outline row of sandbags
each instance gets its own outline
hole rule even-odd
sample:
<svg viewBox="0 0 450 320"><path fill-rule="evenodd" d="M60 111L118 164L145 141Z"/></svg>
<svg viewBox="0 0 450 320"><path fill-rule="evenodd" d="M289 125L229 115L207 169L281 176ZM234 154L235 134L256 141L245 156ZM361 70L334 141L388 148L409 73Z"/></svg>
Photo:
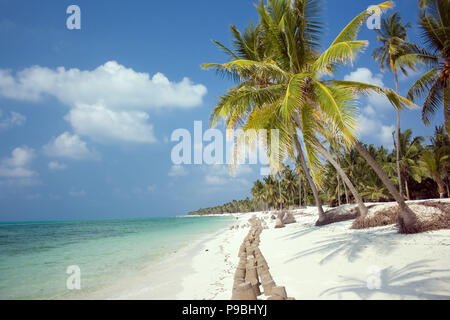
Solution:
<svg viewBox="0 0 450 320"><path fill-rule="evenodd" d="M277 286L270 273L268 264L259 248L260 236L263 230L268 228L266 222L253 216L249 221L251 228L244 240L240 248L238 256L240 258L234 277L234 282L232 294L232 300L255 300L263 294L270 300L281 300L294 299L287 297L285 287L281 286ZM260 291L262 286L263 292Z"/></svg>

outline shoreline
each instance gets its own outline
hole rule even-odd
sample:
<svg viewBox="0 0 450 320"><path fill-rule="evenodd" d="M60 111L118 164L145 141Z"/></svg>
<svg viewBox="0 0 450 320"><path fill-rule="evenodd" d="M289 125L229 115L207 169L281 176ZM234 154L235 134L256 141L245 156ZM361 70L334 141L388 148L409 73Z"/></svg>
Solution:
<svg viewBox="0 0 450 320"><path fill-rule="evenodd" d="M127 277L121 278L107 286L81 295L80 299L135 300L228 300L232 298L235 271L239 264L239 250L250 229L249 220L254 216L266 222L268 227L261 232L259 247L266 260L275 284L284 286L290 297L300 300L379 299L450 299L450 229L407 235L398 234L394 225L356 230L350 229L353 220L342 221L319 227L314 226L318 216L316 206L307 208L287 210L295 216L296 222L275 230L276 221L271 217L279 212L272 211L226 214L232 218L224 227L203 235L159 260L147 263ZM369 278L375 275L375 289L368 288ZM215 217L223 217L226 215L207 215ZM257 299L267 299L263 294ZM393 203L379 203L379 205L389 205ZM195 218L204 216L188 216Z"/></svg>

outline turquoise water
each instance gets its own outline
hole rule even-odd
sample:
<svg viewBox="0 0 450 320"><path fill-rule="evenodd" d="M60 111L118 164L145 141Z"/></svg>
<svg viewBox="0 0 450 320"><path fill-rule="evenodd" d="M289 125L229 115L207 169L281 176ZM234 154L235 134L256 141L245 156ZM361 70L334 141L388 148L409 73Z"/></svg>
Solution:
<svg viewBox="0 0 450 320"><path fill-rule="evenodd" d="M0 299L66 299L77 298L78 292L67 290L66 281L69 276L66 272L68 266L75 265L80 266L83 293L94 292L109 283L128 276L186 246L193 241L227 226L232 220L228 217L199 217L197 218L158 218L123 220L25 223L0 224Z"/></svg>

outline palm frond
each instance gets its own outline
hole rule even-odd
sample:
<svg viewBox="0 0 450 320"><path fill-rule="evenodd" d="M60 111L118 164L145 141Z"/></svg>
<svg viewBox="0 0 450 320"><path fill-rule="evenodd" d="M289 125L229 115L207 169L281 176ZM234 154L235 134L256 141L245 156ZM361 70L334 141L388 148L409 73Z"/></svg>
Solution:
<svg viewBox="0 0 450 320"><path fill-rule="evenodd" d="M366 21L370 16L374 9L377 9L384 13L387 9L392 8L393 4L391 1L387 1L380 4L374 6L370 9L365 10L357 16L343 29L333 42L332 45L341 42L352 41L356 40L357 35L360 29L362 23Z"/></svg>

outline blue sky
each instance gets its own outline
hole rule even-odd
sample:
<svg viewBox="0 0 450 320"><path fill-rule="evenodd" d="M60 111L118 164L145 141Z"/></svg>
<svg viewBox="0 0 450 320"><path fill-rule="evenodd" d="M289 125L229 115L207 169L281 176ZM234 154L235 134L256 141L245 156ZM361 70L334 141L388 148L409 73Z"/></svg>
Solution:
<svg viewBox="0 0 450 320"><path fill-rule="evenodd" d="M233 0L225 1L205 0L187 1L42 1L0 0L0 143L0 221L119 218L179 215L195 209L249 196L252 182L259 177L258 167L246 167L231 178L226 167L197 166L173 167L170 156L174 143L170 141L171 132L180 127L193 131L194 120L204 121L205 126L218 95L225 91L232 83L200 68L203 62L224 62L226 58L209 40L215 39L228 44L230 39L228 28L232 23L243 29L248 22L257 19L254 1ZM361 101L361 134L364 142L392 146L391 134L395 121L395 113L379 99L364 97ZM370 54L376 44L374 32L363 27L359 38L370 40L370 47L350 66L338 71L336 77L369 81L393 88L393 76L387 72L380 73ZM323 21L327 23L322 45L328 45L351 18L375 2L355 0L324 0ZM432 134L434 125L443 123L441 113L437 114L431 127L427 128L420 122L420 112L416 110L402 113L402 126L412 128L417 135ZM410 39L416 41L420 32L416 27L417 9L413 0L398 0L393 11L399 11L405 21L411 22ZM67 30L66 25L66 9L71 3L81 7L81 30ZM401 78L400 88L403 95L419 74L414 74L408 79Z"/></svg>

